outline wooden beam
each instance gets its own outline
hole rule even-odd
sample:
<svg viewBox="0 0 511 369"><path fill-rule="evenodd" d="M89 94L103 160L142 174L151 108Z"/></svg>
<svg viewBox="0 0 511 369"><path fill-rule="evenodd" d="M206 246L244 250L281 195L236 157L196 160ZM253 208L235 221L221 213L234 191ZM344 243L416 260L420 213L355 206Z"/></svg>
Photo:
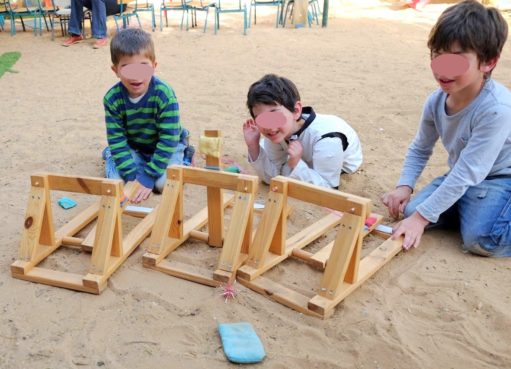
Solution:
<svg viewBox="0 0 511 369"><path fill-rule="evenodd" d="M103 183L109 183L113 184L115 183L122 184L121 180L110 179L90 177L53 174L49 173L48 176L50 190L79 193L95 195L101 196L102 194Z"/></svg>

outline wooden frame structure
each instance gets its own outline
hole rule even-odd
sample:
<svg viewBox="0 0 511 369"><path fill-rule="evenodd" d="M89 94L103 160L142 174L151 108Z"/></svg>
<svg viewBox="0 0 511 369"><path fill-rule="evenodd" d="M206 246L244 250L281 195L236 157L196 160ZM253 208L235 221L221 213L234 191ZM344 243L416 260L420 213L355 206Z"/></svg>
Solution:
<svg viewBox="0 0 511 369"><path fill-rule="evenodd" d="M149 234L154 223L156 210L146 216L123 238L121 218L123 210L121 202L125 190L129 195L137 189L130 185L123 189L122 181L101 178L81 177L44 173L31 176L31 187L18 259L11 266L11 275L15 278L97 294L104 290L108 279L136 248ZM54 230L50 190L88 194L101 196L101 200L90 206L58 230ZM36 266L61 246L80 247L87 251L92 251L90 271L85 275L53 270ZM74 236L96 219L97 223L85 239ZM88 244L91 238L93 240L92 245Z"/></svg>
<svg viewBox="0 0 511 369"><path fill-rule="evenodd" d="M157 216L157 220L150 238L148 250L143 257L143 265L167 274L210 286L219 286L224 283L232 282L236 275L236 271L248 256L249 247L252 237L252 228L253 206L258 184L258 178L254 176L215 171L198 168L174 166L167 170L167 181ZM189 238L200 239L211 246L222 247L217 269L213 272L206 269L165 259L169 255ZM183 191L186 183L207 186L207 207L188 220L184 222L183 203ZM228 204L233 206L231 221L226 233L224 231L224 209ZM235 191L233 196L223 196L223 189ZM208 234L199 230L208 224Z"/></svg>
<svg viewBox="0 0 511 369"><path fill-rule="evenodd" d="M367 256L361 259L361 253L363 238L376 227L383 217L372 215L377 220L366 230L364 224L371 211L371 201L368 199L312 185L284 177L278 176L273 179L270 185L270 192L245 265L238 269L237 275L239 282L251 289L300 312L311 315L326 318L332 314L336 305L371 276L401 250L402 241L389 238ZM318 268L325 269L316 296L306 296L270 280L261 275L290 256L295 256ZM320 206L326 207L342 213L331 213L286 240L286 227L285 206L289 197ZM338 225L340 226L334 242L314 254L301 249Z"/></svg>

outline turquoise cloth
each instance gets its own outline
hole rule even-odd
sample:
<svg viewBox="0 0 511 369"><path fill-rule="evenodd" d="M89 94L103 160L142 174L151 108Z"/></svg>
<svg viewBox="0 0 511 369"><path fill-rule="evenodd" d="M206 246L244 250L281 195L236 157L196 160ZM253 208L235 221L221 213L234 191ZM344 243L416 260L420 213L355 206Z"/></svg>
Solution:
<svg viewBox="0 0 511 369"><path fill-rule="evenodd" d="M72 199L65 197L63 197L58 200L58 204L63 208L65 209L69 209L74 207L78 204L73 200Z"/></svg>
<svg viewBox="0 0 511 369"><path fill-rule="evenodd" d="M250 323L242 322L240 323L222 323L218 325L219 332L222 342L224 352L229 361L236 363L244 363L244 364L261 362L265 356L264 348L259 338Z"/></svg>

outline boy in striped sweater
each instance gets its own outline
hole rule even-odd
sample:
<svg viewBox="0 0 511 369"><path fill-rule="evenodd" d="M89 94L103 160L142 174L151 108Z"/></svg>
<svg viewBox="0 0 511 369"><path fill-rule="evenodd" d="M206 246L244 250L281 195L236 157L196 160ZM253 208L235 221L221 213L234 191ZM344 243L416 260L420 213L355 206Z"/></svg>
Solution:
<svg viewBox="0 0 511 369"><path fill-rule="evenodd" d="M153 74L156 67L154 45L150 35L141 29L125 29L114 35L110 45L112 65L112 69L120 81L107 92L104 98L105 117L108 146L103 153L107 178L121 179L126 182L137 181L140 187L130 201L136 203L146 200L152 191L161 192L166 181L166 168L173 164L182 164L184 152L187 145L188 131L180 126L179 107L173 88Z"/></svg>

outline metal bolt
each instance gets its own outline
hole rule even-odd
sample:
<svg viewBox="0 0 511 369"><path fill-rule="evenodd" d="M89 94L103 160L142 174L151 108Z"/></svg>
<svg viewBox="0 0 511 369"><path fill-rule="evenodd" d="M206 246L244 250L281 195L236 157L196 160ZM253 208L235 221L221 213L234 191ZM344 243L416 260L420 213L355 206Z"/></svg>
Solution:
<svg viewBox="0 0 511 369"><path fill-rule="evenodd" d="M37 180L35 183L35 186L39 186L39 182Z"/></svg>
<svg viewBox="0 0 511 369"><path fill-rule="evenodd" d="M109 195L111 192L111 190L109 189L106 191Z"/></svg>
<svg viewBox="0 0 511 369"><path fill-rule="evenodd" d="M278 187L276 186L275 185L272 189L273 193L274 192L278 191Z"/></svg>
<svg viewBox="0 0 511 369"><path fill-rule="evenodd" d="M355 208L351 208L350 212L353 213L355 213Z"/></svg>

